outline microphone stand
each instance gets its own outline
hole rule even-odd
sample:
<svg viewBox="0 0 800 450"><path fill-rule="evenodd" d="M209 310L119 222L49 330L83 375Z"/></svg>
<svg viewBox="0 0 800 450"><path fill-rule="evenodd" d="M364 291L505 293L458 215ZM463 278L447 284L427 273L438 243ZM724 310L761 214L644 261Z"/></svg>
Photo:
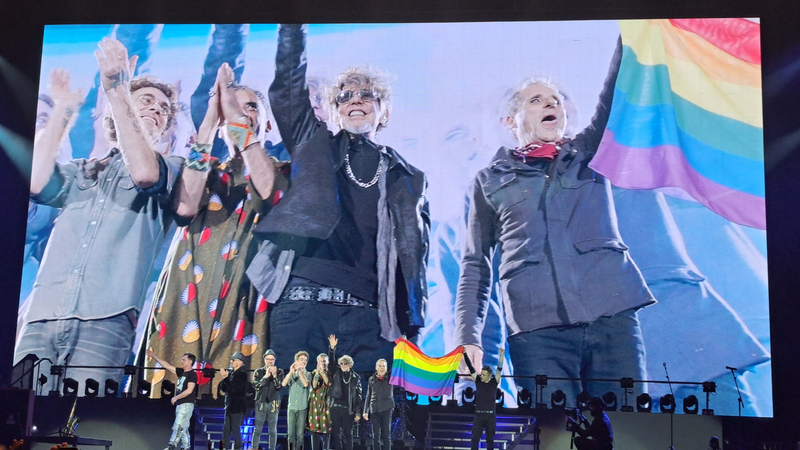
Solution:
<svg viewBox="0 0 800 450"><path fill-rule="evenodd" d="M670 390L670 394L672 398L672 403L673 401L672 408L670 414L670 445L669 450L674 450L673 434L674 428L673 422L675 410L675 406L676 404L670 378L668 373L666 361L663 364L665 371L666 377Z"/></svg>
<svg viewBox="0 0 800 450"><path fill-rule="evenodd" d="M741 418L743 403L743 401L735 372L737 369L733 367L727 366L725 367L731 371L732 377L733 377L735 386L737 390L738 400L738 411L739 423L737 428L739 428L738 433L739 434L738 439L737 448L741 448Z"/></svg>

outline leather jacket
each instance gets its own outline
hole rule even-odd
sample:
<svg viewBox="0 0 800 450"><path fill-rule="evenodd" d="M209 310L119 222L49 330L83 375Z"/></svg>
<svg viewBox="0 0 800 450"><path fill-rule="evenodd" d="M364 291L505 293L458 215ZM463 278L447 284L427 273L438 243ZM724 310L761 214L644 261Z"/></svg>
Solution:
<svg viewBox="0 0 800 450"><path fill-rule="evenodd" d="M350 140L347 132L332 133L314 115L306 84L305 25L280 25L276 62L276 75L269 91L271 107L284 143L292 157L291 186L281 200L256 226L255 232L262 233L267 241L251 264L247 273L252 282L270 303L277 301L288 279L294 254L312 239L323 240L330 236L342 216L335 173L342 167ZM426 268L429 245L430 216L425 192L427 183L425 174L409 164L393 149L385 147L385 153L388 157L388 170L385 178L386 200L393 234L397 239L376 242L379 249L395 246L403 287L398 286L389 304L395 304L397 328L411 338L424 324L424 313L427 296ZM383 328L382 335L389 341L400 336L389 337ZM379 298L377 302L387 302L387 298Z"/></svg>
<svg viewBox="0 0 800 450"><path fill-rule="evenodd" d="M362 409L362 390L360 377L358 373L351 369L347 378L339 366L336 362L335 353L335 349L329 348L328 354L329 360L333 369L331 373L332 380L331 387L328 394L328 401L329 405L338 404L343 404L342 394L345 384L349 385L349 394L347 401L348 413L352 415L354 414L361 415Z"/></svg>

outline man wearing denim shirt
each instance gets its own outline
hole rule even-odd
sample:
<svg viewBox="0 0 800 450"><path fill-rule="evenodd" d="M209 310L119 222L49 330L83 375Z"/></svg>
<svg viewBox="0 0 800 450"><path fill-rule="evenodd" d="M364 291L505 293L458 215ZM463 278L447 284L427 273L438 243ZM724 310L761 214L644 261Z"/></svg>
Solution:
<svg viewBox="0 0 800 450"><path fill-rule="evenodd" d="M69 75L63 71L54 71L51 82L56 101L54 117L35 145L31 184L31 199L35 202L62 209L49 241L32 294L31 304L15 355L16 361L31 353L59 365L84 366L124 366L128 361L135 333L135 326L144 298L152 265L172 218L171 192L182 166L183 158L159 155L153 147L172 121L176 94L174 88L151 77L132 78L137 58L128 59L126 48L118 40L104 39L95 53L100 66L102 84L109 102L110 114L104 119L109 139L113 147L103 159L73 160L66 164L55 165L58 144L66 134L81 100L80 92L69 91ZM68 369L67 375L83 383L88 377L100 381L122 378L122 369Z"/></svg>

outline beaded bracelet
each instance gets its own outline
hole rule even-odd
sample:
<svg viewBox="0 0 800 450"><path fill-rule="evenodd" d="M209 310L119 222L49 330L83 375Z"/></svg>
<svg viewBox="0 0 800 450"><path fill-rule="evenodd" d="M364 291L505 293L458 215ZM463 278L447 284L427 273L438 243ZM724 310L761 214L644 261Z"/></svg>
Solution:
<svg viewBox="0 0 800 450"><path fill-rule="evenodd" d="M259 142L253 129L250 127L248 118L244 116L227 124L227 130L230 138L236 147L241 151L243 151L251 145Z"/></svg>
<svg viewBox="0 0 800 450"><path fill-rule="evenodd" d="M189 154L184 163L185 168L203 172L207 172L210 167L210 163L212 144L202 144L194 143L191 148Z"/></svg>

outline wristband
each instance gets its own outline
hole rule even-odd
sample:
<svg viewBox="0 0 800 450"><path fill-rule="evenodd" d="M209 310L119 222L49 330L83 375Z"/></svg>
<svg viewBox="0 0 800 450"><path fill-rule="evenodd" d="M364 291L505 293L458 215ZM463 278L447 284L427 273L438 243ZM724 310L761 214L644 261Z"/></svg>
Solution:
<svg viewBox="0 0 800 450"><path fill-rule="evenodd" d="M210 163L212 144L202 144L194 143L191 148L189 154L184 163L185 168L197 171L206 172L210 169Z"/></svg>
<svg viewBox="0 0 800 450"><path fill-rule="evenodd" d="M251 145L259 142L259 141L249 124L249 119L245 116L243 116L238 119L227 124L227 130L230 138L236 147L241 151L243 151Z"/></svg>

